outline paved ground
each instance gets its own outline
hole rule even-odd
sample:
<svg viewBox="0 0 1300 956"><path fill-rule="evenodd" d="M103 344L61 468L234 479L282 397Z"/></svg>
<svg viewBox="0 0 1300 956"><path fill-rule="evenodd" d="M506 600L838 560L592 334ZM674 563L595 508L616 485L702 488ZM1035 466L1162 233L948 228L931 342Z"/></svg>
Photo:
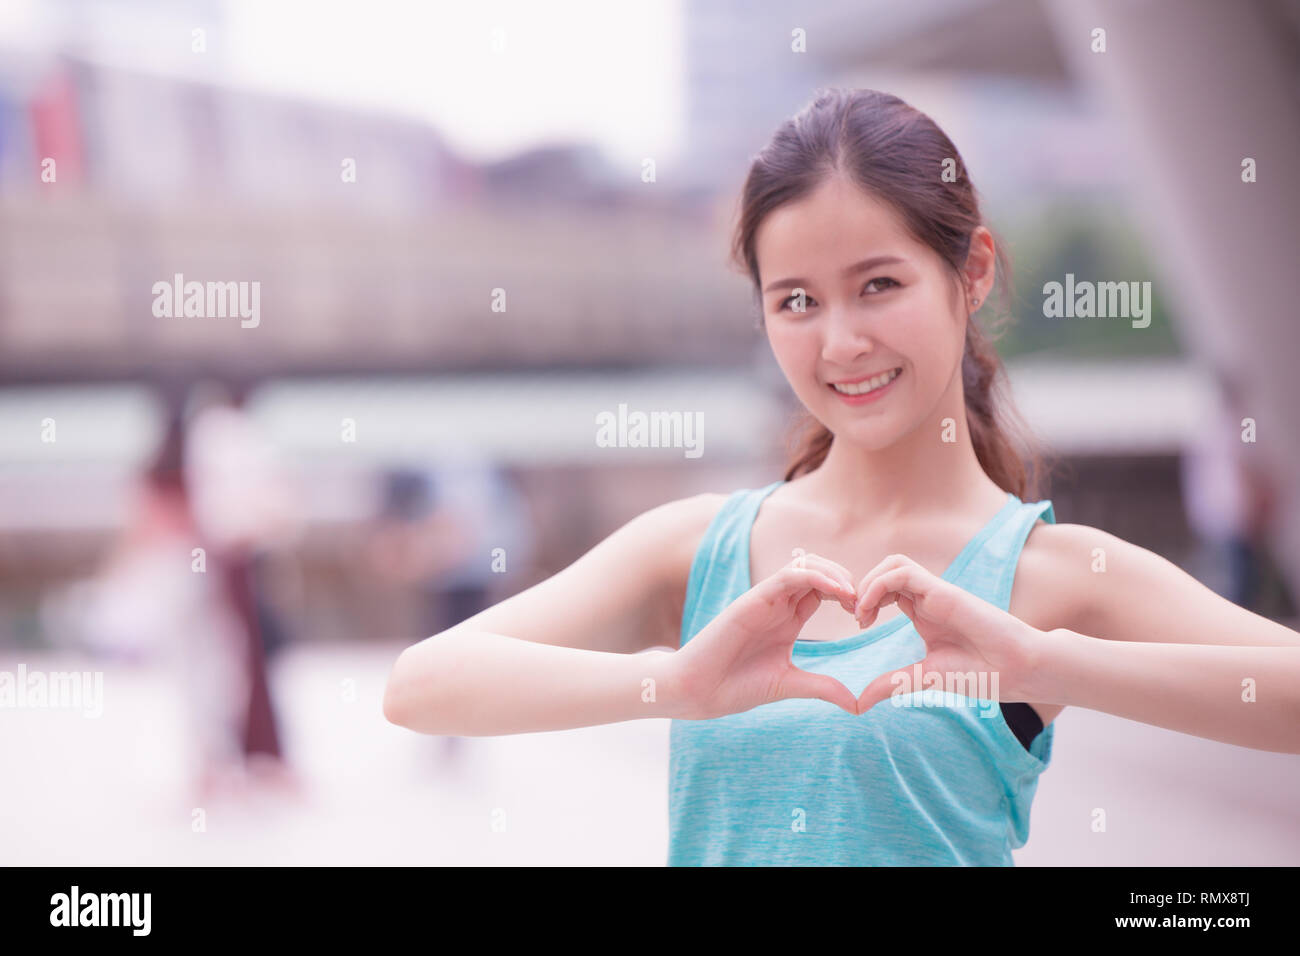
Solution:
<svg viewBox="0 0 1300 956"><path fill-rule="evenodd" d="M287 744L306 788L303 802L265 796L256 801L210 800L203 808L206 830L193 830L194 806L184 775L185 736L179 688L157 668L105 667L104 716L93 720L73 711L0 709L0 747L5 756L5 786L0 793L0 861L9 864L275 864L662 865L666 855L667 721L639 721L557 733L462 739L449 755L444 742L389 726L380 713L381 692L398 645L293 649L277 661L273 679ZM1016 855L1020 865L1300 865L1300 758L1228 746L1088 712L1066 711L1058 720L1052 765L1041 780L1028 845ZM91 663L27 657L27 668L68 669ZM1107 810L1107 832L1091 831L1096 806ZM16 670L18 657L0 655L0 669ZM355 680L356 698L349 703L340 688Z"/></svg>

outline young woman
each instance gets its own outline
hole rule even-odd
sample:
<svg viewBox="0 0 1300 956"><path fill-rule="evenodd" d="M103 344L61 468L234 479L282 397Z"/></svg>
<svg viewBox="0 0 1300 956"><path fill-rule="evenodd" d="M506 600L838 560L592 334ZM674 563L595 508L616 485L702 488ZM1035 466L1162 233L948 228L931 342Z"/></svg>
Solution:
<svg viewBox="0 0 1300 956"><path fill-rule="evenodd" d="M816 427L782 480L727 495L705 494L661 505L628 522L561 573L401 653L386 690L384 715L398 725L434 734L489 735L555 730L646 717L671 717L669 864L1012 864L1011 849L1024 845L1037 778L1050 762L1054 718L1069 704L1256 749L1300 753L1300 635L1223 600L1164 559L1094 528L1055 524L1050 501L1029 501L1029 478L998 392L1003 369L973 317L994 286L999 256L955 147L931 120L893 96L865 90L828 90L783 126L754 160L744 187L733 251L753 280L772 353Z"/></svg>

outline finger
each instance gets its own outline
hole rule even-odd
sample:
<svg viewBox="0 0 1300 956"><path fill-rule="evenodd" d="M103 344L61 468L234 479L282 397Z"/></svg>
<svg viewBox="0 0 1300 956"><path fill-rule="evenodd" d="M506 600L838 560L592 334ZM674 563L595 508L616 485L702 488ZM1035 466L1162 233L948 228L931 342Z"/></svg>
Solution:
<svg viewBox="0 0 1300 956"><path fill-rule="evenodd" d="M856 612L855 619L859 627L865 630L870 628L876 621L880 609L898 601L905 595L895 591L886 591L871 602L869 606L863 607Z"/></svg>
<svg viewBox="0 0 1300 956"><path fill-rule="evenodd" d="M941 653L928 655L920 661L880 675L869 683L857 697L858 713L863 715L878 703L889 698L900 698L907 694L936 691L944 695L946 700L949 696L962 697L974 701L1010 702L1023 699L1020 693L1004 694L1000 686L1002 672L985 664L977 664L969 658L955 657Z"/></svg>
<svg viewBox="0 0 1300 956"><path fill-rule="evenodd" d="M914 563L904 555L896 553L887 556L861 578L855 590L858 597L854 611L856 617L863 604L861 599L864 594L864 590L877 578L887 572Z"/></svg>
<svg viewBox="0 0 1300 956"><path fill-rule="evenodd" d="M792 666L791 670L782 682L781 689L782 698L820 699L836 705L856 716L858 712L856 699L846 686L836 679L828 675L812 673Z"/></svg>
<svg viewBox="0 0 1300 956"><path fill-rule="evenodd" d="M870 583L872 579L888 570L911 563L911 559L900 553L891 553L884 558L875 566L860 578L858 584L859 590Z"/></svg>
<svg viewBox="0 0 1300 956"><path fill-rule="evenodd" d="M832 600L840 603L849 602L850 606L854 598L853 591L847 584L837 581L824 571L810 567L801 568L790 566L783 569L769 579L775 591L790 596L802 596L800 592L815 591L820 594L822 600Z"/></svg>
<svg viewBox="0 0 1300 956"><path fill-rule="evenodd" d="M842 565L822 555L805 551L801 548L795 548L792 559L787 566L802 568L812 567L825 572L837 580L842 581L849 589L853 590L853 579L849 571Z"/></svg>
<svg viewBox="0 0 1300 956"><path fill-rule="evenodd" d="M797 600L794 610L795 616L801 627L809 620L826 598L820 591L808 590Z"/></svg>
<svg viewBox="0 0 1300 956"><path fill-rule="evenodd" d="M844 589L844 595L840 600L841 604L848 613L853 613L857 595L850 572L843 566L823 556L812 553L804 553L794 560L803 562L802 566L822 571L841 583Z"/></svg>
<svg viewBox="0 0 1300 956"><path fill-rule="evenodd" d="M893 697L900 697L905 694L924 690L926 674L932 672L924 660L900 668L885 672L871 681L858 696L856 701L859 715L867 713L875 704ZM919 679L921 686L916 686Z"/></svg>
<svg viewBox="0 0 1300 956"><path fill-rule="evenodd" d="M892 603L902 597L912 601L925 592L929 584L923 571L914 565L909 564L897 567L878 576L869 584L856 604L855 615L861 627L867 628L875 619L880 607Z"/></svg>
<svg viewBox="0 0 1300 956"><path fill-rule="evenodd" d="M815 567L826 572L852 589L853 581L851 573L842 565L820 554L800 551L796 558L796 561L802 560L804 567Z"/></svg>

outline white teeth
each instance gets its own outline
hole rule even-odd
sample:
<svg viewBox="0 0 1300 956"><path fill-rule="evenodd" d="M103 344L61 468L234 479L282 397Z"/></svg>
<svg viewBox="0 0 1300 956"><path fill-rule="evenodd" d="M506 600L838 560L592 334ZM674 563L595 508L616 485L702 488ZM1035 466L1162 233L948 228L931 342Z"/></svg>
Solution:
<svg viewBox="0 0 1300 956"><path fill-rule="evenodd" d="M851 395L859 395L881 387L889 383L900 373L902 369L894 369L865 381L852 384L833 384L834 388L841 393Z"/></svg>

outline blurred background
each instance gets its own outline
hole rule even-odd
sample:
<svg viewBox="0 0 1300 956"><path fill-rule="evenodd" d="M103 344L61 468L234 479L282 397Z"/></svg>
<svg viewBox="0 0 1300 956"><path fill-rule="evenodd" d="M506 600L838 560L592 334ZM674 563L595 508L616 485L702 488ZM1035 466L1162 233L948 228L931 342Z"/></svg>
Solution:
<svg viewBox="0 0 1300 956"><path fill-rule="evenodd" d="M0 4L0 672L85 675L82 698L0 707L0 745L13 772L0 797L0 861L17 864L562 863L662 864L667 840L667 721L498 738L428 738L386 724L379 703L399 650L559 570L633 515L678 496L763 485L781 475L796 407L761 335L747 281L725 259L746 160L822 85L887 89L931 114L956 142L1014 266L1013 319L1000 341L1019 408L1057 464L1049 489L1059 521L1092 524L1164 555L1231 600L1294 627L1300 583L1300 337L1294 291L1300 199L1300 4L1291 0L881 0L422 3L224 0L3 0ZM1067 708L1038 795L1022 865L1295 864L1300 861L1300 761ZM1042 287L1075 279L1152 283L1152 322L1045 317ZM703 449L602 447L593 423L620 406L701 414ZM232 283L226 308L185 315L186 282ZM1091 830L1095 807L1107 809L1107 832Z"/></svg>

